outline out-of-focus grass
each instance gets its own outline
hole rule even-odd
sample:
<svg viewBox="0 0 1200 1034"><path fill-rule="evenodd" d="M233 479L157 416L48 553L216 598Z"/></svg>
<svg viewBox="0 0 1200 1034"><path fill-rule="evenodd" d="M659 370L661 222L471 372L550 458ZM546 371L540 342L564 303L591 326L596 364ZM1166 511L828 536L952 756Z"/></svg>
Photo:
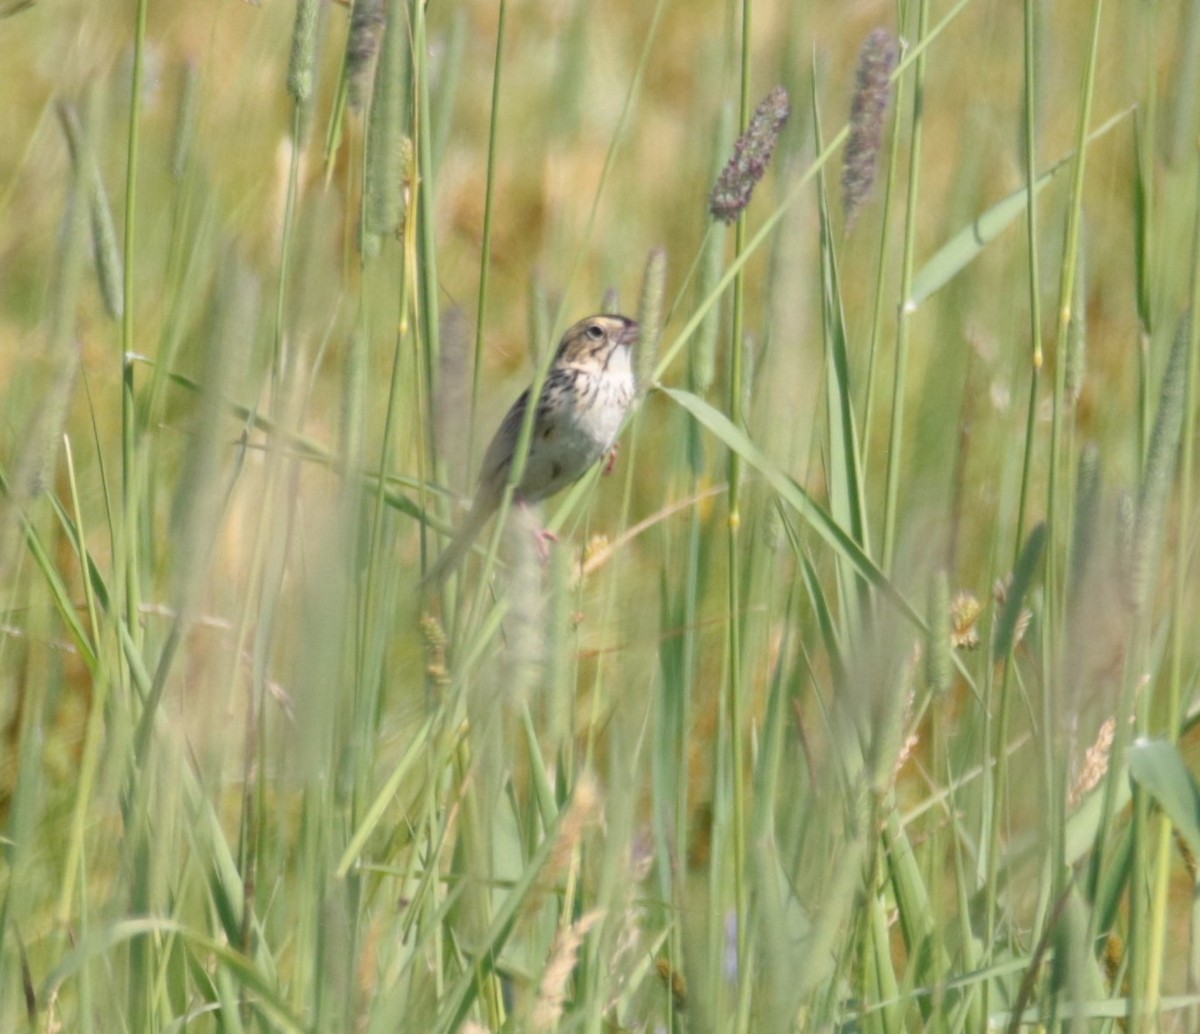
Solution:
<svg viewBox="0 0 1200 1034"><path fill-rule="evenodd" d="M0 1028L49 1030L977 1030L1020 1026L1193 1030L1200 1008L1194 906L1198 794L1188 764L1196 681L1194 467L1197 335L1197 11L1185 3L1104 7L1088 5L903 4L900 10L780 4L357 4L360 44L347 56L352 11L339 3L57 5L41 0L0 20L0 362L3 376L0 681ZM615 475L591 474L545 509L562 540L543 563L518 512L439 590L418 581L460 513L487 435L566 325L606 299L630 314L663 311L661 380L629 422ZM879 26L902 38L872 196L848 222L839 199L841 150L860 44ZM727 234L707 216L708 193L747 112L778 81L790 92L792 116L742 222ZM296 7L315 13L315 50L292 57Z"/></svg>

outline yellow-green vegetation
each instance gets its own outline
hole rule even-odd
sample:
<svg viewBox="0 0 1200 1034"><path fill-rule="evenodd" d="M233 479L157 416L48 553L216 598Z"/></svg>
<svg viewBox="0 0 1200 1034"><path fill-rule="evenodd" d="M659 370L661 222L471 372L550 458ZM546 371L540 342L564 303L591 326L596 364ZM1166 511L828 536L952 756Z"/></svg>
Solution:
<svg viewBox="0 0 1200 1034"><path fill-rule="evenodd" d="M1196 476L1200 267L1200 3L905 0L896 6L700 0L607 3L383 0L0 0L0 475L0 1031L667 1031L1188 1031L1200 1029L1200 797L1188 743L1200 712ZM611 475L595 469L533 516L559 537L547 552L511 492L465 562L442 583L421 580L463 515L488 437L521 388L542 382L562 328L604 309L640 319L639 398Z"/></svg>

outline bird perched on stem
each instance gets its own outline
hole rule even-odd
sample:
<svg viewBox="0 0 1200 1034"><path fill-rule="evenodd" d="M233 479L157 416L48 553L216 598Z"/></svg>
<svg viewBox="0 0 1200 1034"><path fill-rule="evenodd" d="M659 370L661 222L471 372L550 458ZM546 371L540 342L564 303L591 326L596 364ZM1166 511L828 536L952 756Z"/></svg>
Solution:
<svg viewBox="0 0 1200 1034"><path fill-rule="evenodd" d="M537 502L578 481L599 459L614 452L616 439L636 393L631 351L639 336L638 323L622 315L594 315L577 322L564 333L538 398L526 464L512 496L519 506ZM463 523L423 580L432 583L442 578L461 561L485 523L499 507L507 483L532 390L526 389L506 414L485 453L472 506Z"/></svg>

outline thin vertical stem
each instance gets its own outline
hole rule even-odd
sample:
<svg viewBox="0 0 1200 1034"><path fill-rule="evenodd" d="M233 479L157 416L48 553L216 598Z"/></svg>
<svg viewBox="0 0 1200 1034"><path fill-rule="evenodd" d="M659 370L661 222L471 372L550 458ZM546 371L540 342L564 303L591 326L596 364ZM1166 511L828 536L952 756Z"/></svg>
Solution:
<svg viewBox="0 0 1200 1034"><path fill-rule="evenodd" d="M864 453L869 453L876 380L876 364L884 320L886 265L891 246L892 211L898 166L901 125L899 118L894 117L889 148L888 167L881 213L881 224L874 282L874 293L875 297L871 318L865 393L861 421L863 429L861 440ZM891 81L894 86L898 73L894 73Z"/></svg>
<svg viewBox="0 0 1200 1034"><path fill-rule="evenodd" d="M1026 417L1024 451L1013 553L1014 567L1024 544L1029 494L1032 478L1038 393L1044 360L1040 282L1038 204L1035 186L1038 174L1037 153L1038 130L1037 115L1037 25L1038 9L1033 0L1026 0L1024 7L1024 34L1025 168L1027 184L1026 216L1031 354L1030 381ZM1043 692L1043 762L1047 804L1044 816L1048 844L1055 844L1050 860L1051 886L1045 889L1044 899L1058 900L1061 893L1062 866L1058 863L1064 856L1062 810L1065 803L1065 770L1055 764L1055 740L1061 727L1057 713L1058 694ZM1056 684L1057 659L1053 649L1055 638L1048 630L1042 638L1043 683L1047 686ZM1007 723L1000 726L999 750L996 756L996 767L1001 794L995 799L1002 802L1007 780ZM1006 695L1010 668L1006 664L1001 692ZM1065 370L1065 354L1060 351L1059 367ZM994 913L989 911L989 924L994 923Z"/></svg>
<svg viewBox="0 0 1200 1034"><path fill-rule="evenodd" d="M490 265L495 170L497 147L498 119L501 91L502 56L507 8L507 0L499 0L496 44L493 75L486 172L483 222L473 368L472 390L467 439L468 459L473 455L482 373L484 332L486 321ZM473 463L467 462L468 476L473 469Z"/></svg>
<svg viewBox="0 0 1200 1034"><path fill-rule="evenodd" d="M140 598L138 564L138 528L135 461L135 410L133 365L129 358L134 352L135 331L134 316L134 259L136 252L136 212L137 170L140 136L140 112L143 89L146 27L149 0L137 0L128 136L123 245L124 269L121 366L122 372L122 521L114 564L118 589L125 592L125 621L133 643L140 645Z"/></svg>
<svg viewBox="0 0 1200 1034"><path fill-rule="evenodd" d="M1077 133L1074 171L1059 291L1060 301L1054 347L1062 354L1066 348L1068 329L1075 300L1076 268L1079 260L1080 230L1082 219L1083 188L1086 166L1087 142L1093 102L1101 16L1104 0L1097 0L1094 8L1090 47L1083 87L1083 102ZM1057 538L1060 475L1066 363L1060 360L1056 364L1055 388L1052 417L1047 510L1048 542L1052 548ZM1055 550L1051 548L1047 553L1046 577L1048 612L1053 618L1057 618L1057 567ZM1046 627L1053 629L1058 624L1052 619Z"/></svg>
<svg viewBox="0 0 1200 1034"><path fill-rule="evenodd" d="M1040 278L1037 191L1035 185L1037 177L1036 70L1036 12L1033 0L1024 0L1024 19L1025 169L1027 188L1026 221L1028 256L1028 280L1031 345L1031 375L1025 439L1025 448L1015 534L1014 563L1023 543L1032 463L1033 436L1037 394L1043 362L1043 343L1041 329Z"/></svg>
<svg viewBox="0 0 1200 1034"><path fill-rule="evenodd" d="M727 535L728 554L729 652L728 674L734 857L734 883L735 905L738 919L737 944L739 967L745 967L748 918L748 898L745 869L744 721L741 652L741 575L739 530L741 521L741 457L731 449L728 460L729 504ZM733 301L729 377L729 414L731 422L739 428L743 423L744 270L739 270L733 282ZM751 0L742 0L741 51L741 87L739 111L739 131L745 132L750 116L750 89ZM741 255L746 245L745 212L738 217L735 232L735 259Z"/></svg>
<svg viewBox="0 0 1200 1034"><path fill-rule="evenodd" d="M912 313L902 306L898 314L895 368L886 478L882 564L884 571L890 571L895 549L896 519L903 436L904 398ZM906 204L906 221L900 291L902 299L910 296L914 272L915 241L917 226L922 143L923 107L926 58L923 48L916 60L914 70L912 126ZM916 42L920 46L927 31L929 12L929 0L919 0Z"/></svg>
<svg viewBox="0 0 1200 1034"><path fill-rule="evenodd" d="M439 352L438 290L433 208L433 191L434 187L425 17L425 3L417 2L412 5L414 107L416 127L419 135L415 136L418 177L425 195L425 203L416 207L419 239L419 293L422 309L419 325L424 334L424 358L423 383L426 405L432 397L432 379ZM433 442L430 436L422 455L431 456ZM432 427L431 421L422 420L421 426Z"/></svg>
<svg viewBox="0 0 1200 1034"><path fill-rule="evenodd" d="M1173 569L1171 616L1173 626L1168 666L1165 730L1169 740L1177 740L1181 730L1184 653L1187 636L1184 623L1191 615L1187 602L1189 544L1191 537L1195 432L1191 417L1197 395L1197 369L1200 364L1200 322L1195 314L1200 300L1200 165L1196 166L1196 214L1193 227L1192 274L1189 320L1190 337L1183 410L1184 430L1180 462L1178 553ZM1151 879L1151 912L1146 984L1148 996L1145 1023L1151 1026L1157 1020L1169 908L1170 868L1174 851L1172 822L1164 811L1156 819L1155 866Z"/></svg>

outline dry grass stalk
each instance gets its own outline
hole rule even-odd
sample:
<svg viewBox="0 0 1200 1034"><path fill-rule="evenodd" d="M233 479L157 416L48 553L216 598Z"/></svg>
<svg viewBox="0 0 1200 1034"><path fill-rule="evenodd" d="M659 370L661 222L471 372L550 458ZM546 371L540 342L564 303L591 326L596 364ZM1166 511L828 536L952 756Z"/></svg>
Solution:
<svg viewBox="0 0 1200 1034"><path fill-rule="evenodd" d="M600 820L601 796L594 777L588 773L583 773L577 780L570 804L561 821L554 846L543 873L543 885L552 886L567 870L572 858L586 831Z"/></svg>
<svg viewBox="0 0 1200 1034"><path fill-rule="evenodd" d="M532 1010L530 1029L534 1031L550 1031L556 1027L563 1014L568 984L578 959L579 949L587 933L600 922L604 915L603 910L597 909L584 914L578 921L560 930L539 987L537 998Z"/></svg>
<svg viewBox="0 0 1200 1034"><path fill-rule="evenodd" d="M1111 750L1115 735L1115 720L1111 716L1102 724L1095 740L1086 752L1082 768L1068 794L1068 807L1074 809L1080 804L1085 796L1098 786L1108 769Z"/></svg>

